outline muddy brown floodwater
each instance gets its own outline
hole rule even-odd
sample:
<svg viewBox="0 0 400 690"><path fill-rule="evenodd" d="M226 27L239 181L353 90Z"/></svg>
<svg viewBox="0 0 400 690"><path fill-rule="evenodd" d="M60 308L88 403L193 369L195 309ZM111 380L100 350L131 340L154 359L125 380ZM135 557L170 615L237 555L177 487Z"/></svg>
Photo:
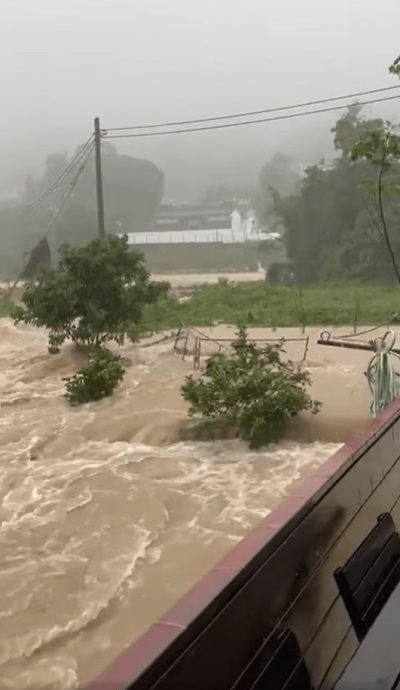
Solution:
<svg viewBox="0 0 400 690"><path fill-rule="evenodd" d="M66 347L59 356L48 356L45 333L1 320L0 325L0 673L2 690L73 690L93 677L211 567L224 553L277 504L293 484L325 460L352 431L368 419L369 394L362 373L368 354L317 347L315 330L307 363L314 381L314 394L326 403L320 417L301 416L291 427L286 441L258 452L251 452L240 442L179 442L179 429L187 413L178 388L193 364L173 354L170 342L151 346L127 345L122 349L131 362L122 386L111 399L72 410L63 399L63 378L76 370L82 357L73 347ZM233 330L221 327L209 333L229 338Z"/></svg>

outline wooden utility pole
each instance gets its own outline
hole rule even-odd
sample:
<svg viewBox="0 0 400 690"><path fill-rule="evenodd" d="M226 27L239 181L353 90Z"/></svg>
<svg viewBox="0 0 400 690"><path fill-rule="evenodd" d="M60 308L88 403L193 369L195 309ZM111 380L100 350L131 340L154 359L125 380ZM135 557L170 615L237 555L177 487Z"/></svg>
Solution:
<svg viewBox="0 0 400 690"><path fill-rule="evenodd" d="M104 207L101 161L101 139L100 120L97 116L94 121L95 149L96 180L97 196L98 224L98 231L100 239L105 239L105 230Z"/></svg>

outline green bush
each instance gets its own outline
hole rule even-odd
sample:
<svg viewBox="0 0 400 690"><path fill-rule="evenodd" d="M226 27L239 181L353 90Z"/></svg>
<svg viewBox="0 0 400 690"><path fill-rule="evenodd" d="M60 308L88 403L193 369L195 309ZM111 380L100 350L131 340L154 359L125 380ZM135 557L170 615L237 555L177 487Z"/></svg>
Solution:
<svg viewBox="0 0 400 690"><path fill-rule="evenodd" d="M308 373L297 368L291 362L283 363L281 359L282 345L268 345L261 350L257 349L254 343L249 342L245 328L240 327L233 345L233 354L221 353L209 359L204 372L199 380L189 375L181 389L183 397L189 404L189 414L203 418L207 432L214 426L216 430L234 430L236 435L249 442L250 446L255 448L280 439L290 418L296 415L303 410L310 410L316 414L321 404L312 400L306 389L311 383Z"/></svg>
<svg viewBox="0 0 400 690"><path fill-rule="evenodd" d="M123 378L125 372L119 356L115 356L106 350L100 348L96 348L90 353L88 363L83 367L72 377L67 381L65 396L71 405L75 406L93 401L97 401L103 398L111 395L119 383Z"/></svg>

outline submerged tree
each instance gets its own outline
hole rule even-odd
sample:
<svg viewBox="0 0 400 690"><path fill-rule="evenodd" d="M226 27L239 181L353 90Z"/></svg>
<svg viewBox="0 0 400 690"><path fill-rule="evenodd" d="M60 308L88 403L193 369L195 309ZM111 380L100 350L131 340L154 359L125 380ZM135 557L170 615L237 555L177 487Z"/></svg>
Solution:
<svg viewBox="0 0 400 690"><path fill-rule="evenodd" d="M64 246L58 268L42 270L35 281L27 285L22 298L22 305L14 310L14 321L45 328L49 331L49 352L56 355L65 341L71 341L87 350L88 361L75 375L67 380L65 396L72 406L98 400L111 394L123 378L124 370L120 357L110 352L106 346L113 341L121 345L127 332L140 322L145 305L153 302L168 289L168 285L152 283L143 258L139 253L130 251L126 238L109 237L106 241L96 240L79 249Z"/></svg>
<svg viewBox="0 0 400 690"><path fill-rule="evenodd" d="M66 340L91 347L98 347L113 341L121 343L127 330L141 319L143 306L156 300L160 293L165 291L166 286L156 284L151 281L142 255L129 249L126 238L109 237L106 241L96 240L80 248L63 247L59 268L42 271L35 282L28 284L22 299L22 305L15 310L15 321L46 328L49 332L49 345L51 353L56 353Z"/></svg>

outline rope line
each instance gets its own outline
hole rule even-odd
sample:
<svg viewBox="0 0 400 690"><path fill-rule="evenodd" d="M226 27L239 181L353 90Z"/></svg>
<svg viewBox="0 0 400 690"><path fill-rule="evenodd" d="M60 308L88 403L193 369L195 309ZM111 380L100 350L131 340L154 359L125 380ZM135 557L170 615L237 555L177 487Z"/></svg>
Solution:
<svg viewBox="0 0 400 690"><path fill-rule="evenodd" d="M400 364L400 355L392 351L396 341L396 334L392 331L387 331L383 337L375 339L376 352L369 364L366 375L372 396L371 411L375 418L400 394L400 374L395 371L393 363L397 360Z"/></svg>

